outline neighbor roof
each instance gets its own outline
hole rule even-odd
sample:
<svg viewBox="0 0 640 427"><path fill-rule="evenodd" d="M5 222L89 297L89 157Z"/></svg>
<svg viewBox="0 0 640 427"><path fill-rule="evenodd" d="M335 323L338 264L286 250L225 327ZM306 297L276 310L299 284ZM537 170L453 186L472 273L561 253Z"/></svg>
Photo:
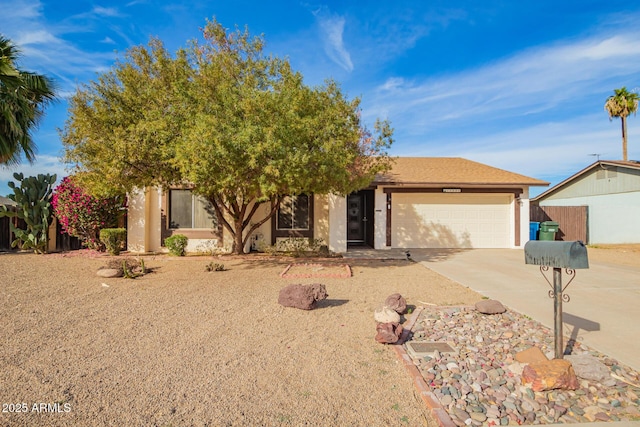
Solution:
<svg viewBox="0 0 640 427"><path fill-rule="evenodd" d="M462 158L446 157L396 157L391 170L386 173L377 175L374 184L381 185L385 184L408 185L426 185L489 186L504 185L513 186L517 185L530 186L548 186L549 182L540 180Z"/></svg>
<svg viewBox="0 0 640 427"><path fill-rule="evenodd" d="M546 197L568 185L575 180L598 166L613 166L622 167L630 169L640 170L640 162L638 161L599 160L559 183L532 199L532 201L537 201Z"/></svg>
<svg viewBox="0 0 640 427"><path fill-rule="evenodd" d="M0 206L4 205L7 206L17 206L17 203L10 199L6 197L2 196L0 196Z"/></svg>

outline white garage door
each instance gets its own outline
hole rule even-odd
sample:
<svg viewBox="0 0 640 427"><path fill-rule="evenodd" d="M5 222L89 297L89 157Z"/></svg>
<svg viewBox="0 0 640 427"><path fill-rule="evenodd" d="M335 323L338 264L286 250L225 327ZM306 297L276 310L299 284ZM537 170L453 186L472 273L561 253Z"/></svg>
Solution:
<svg viewBox="0 0 640 427"><path fill-rule="evenodd" d="M510 248L511 221L510 206L512 195L504 194L467 194L393 193L392 198L392 246L404 248Z"/></svg>

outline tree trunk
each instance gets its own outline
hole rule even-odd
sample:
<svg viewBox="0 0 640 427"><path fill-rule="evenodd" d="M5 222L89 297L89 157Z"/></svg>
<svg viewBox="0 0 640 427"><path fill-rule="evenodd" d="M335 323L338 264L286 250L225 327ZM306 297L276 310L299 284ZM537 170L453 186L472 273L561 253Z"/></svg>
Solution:
<svg viewBox="0 0 640 427"><path fill-rule="evenodd" d="M242 218L234 220L234 231L233 235L234 239L232 250L232 253L237 255L244 254L243 235L243 230L244 230Z"/></svg>
<svg viewBox="0 0 640 427"><path fill-rule="evenodd" d="M627 161L628 160L627 147L627 127L626 118L623 114L621 117L622 129L622 145L623 161Z"/></svg>
<svg viewBox="0 0 640 427"><path fill-rule="evenodd" d="M212 204L216 212L218 219L229 232L232 236L233 242L231 253L236 254L244 254L244 249L252 233L271 218L277 210L280 199L276 197L270 201L271 205L270 212L262 219L254 223L251 220L260 205L254 204L247 214L248 203L240 205L231 203L227 204L224 198L213 196L207 198ZM224 214L226 211L232 218L232 224L228 221ZM248 229L245 237L243 238L245 228Z"/></svg>

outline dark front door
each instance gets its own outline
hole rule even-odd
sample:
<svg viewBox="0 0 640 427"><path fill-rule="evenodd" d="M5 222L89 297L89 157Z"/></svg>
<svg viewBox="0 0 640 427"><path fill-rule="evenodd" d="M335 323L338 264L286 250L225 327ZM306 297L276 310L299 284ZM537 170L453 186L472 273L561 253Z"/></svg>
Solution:
<svg viewBox="0 0 640 427"><path fill-rule="evenodd" d="M373 191L369 190L364 190L359 192L348 195L347 200L347 245L366 245L373 246Z"/></svg>

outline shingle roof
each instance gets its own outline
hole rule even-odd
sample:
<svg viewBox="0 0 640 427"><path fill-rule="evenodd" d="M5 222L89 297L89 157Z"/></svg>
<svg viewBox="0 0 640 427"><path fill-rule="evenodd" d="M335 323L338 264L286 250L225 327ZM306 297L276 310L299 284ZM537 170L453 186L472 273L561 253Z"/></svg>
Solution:
<svg viewBox="0 0 640 427"><path fill-rule="evenodd" d="M378 185L389 184L412 185L454 185L485 186L507 185L548 186L550 182L547 182L462 158L444 157L397 157L390 172L377 175L374 183Z"/></svg>
<svg viewBox="0 0 640 427"><path fill-rule="evenodd" d="M0 207L1 205L12 206L17 206L17 203L10 199L6 197L2 196L0 196Z"/></svg>
<svg viewBox="0 0 640 427"><path fill-rule="evenodd" d="M640 169L640 161L602 160L598 160L580 171L569 177L535 197L531 201L539 201L567 186L575 180L598 166L605 166L609 165L632 169Z"/></svg>

